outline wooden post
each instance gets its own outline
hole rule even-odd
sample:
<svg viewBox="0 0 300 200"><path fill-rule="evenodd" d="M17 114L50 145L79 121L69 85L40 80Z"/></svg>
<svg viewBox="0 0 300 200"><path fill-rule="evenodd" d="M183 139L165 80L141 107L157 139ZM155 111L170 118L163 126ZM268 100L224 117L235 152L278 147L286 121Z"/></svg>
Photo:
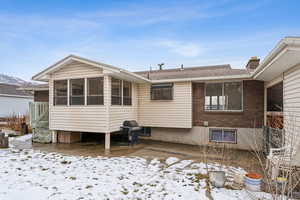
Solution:
<svg viewBox="0 0 300 200"><path fill-rule="evenodd" d="M109 152L110 148L110 133L108 132L109 133L105 133L105 152Z"/></svg>
<svg viewBox="0 0 300 200"><path fill-rule="evenodd" d="M52 143L57 143L57 132L58 131L54 130L52 132Z"/></svg>

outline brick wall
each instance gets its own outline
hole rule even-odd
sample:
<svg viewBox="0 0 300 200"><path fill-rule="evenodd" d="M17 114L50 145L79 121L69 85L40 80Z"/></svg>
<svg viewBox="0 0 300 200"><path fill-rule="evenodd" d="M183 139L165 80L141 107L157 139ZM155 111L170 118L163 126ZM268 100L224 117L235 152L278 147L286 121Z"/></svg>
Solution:
<svg viewBox="0 0 300 200"><path fill-rule="evenodd" d="M208 125L214 127L219 127L254 128L254 127L258 128L262 127L264 118L264 82L252 80L243 81L243 112L228 112L224 111L210 112L204 111L204 83L193 83L193 126L203 126L203 121L208 121Z"/></svg>
<svg viewBox="0 0 300 200"><path fill-rule="evenodd" d="M49 91L34 91L34 101L37 102L49 102Z"/></svg>

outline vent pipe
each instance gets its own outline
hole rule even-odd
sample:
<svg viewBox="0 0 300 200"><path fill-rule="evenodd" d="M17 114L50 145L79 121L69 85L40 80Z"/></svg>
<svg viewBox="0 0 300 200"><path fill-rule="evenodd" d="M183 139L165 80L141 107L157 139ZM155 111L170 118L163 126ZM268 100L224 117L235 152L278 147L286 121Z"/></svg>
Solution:
<svg viewBox="0 0 300 200"><path fill-rule="evenodd" d="M181 66L181 70L184 70L184 67L182 63Z"/></svg>

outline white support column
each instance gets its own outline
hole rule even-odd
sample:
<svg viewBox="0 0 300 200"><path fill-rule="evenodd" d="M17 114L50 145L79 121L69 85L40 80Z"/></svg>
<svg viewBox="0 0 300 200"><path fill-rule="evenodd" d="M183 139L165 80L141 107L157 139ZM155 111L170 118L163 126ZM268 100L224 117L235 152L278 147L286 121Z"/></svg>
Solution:
<svg viewBox="0 0 300 200"><path fill-rule="evenodd" d="M264 126L268 125L267 124L267 91L266 82L264 85Z"/></svg>
<svg viewBox="0 0 300 200"><path fill-rule="evenodd" d="M52 143L57 143L57 132L58 131L54 130L52 132Z"/></svg>
<svg viewBox="0 0 300 200"><path fill-rule="evenodd" d="M105 151L109 151L110 149L110 133L108 132L109 133L105 133Z"/></svg>

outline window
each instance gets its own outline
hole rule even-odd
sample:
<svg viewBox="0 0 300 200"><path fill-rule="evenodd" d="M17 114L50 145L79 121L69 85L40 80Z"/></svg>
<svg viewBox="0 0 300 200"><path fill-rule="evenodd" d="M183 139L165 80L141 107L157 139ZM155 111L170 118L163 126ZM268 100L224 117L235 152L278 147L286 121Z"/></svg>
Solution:
<svg viewBox="0 0 300 200"><path fill-rule="evenodd" d="M151 100L172 100L173 98L173 83L164 83L162 84L152 84L151 89Z"/></svg>
<svg viewBox="0 0 300 200"><path fill-rule="evenodd" d="M83 105L85 104L84 97L84 79L73 79L71 80L70 81L70 105Z"/></svg>
<svg viewBox="0 0 300 200"><path fill-rule="evenodd" d="M237 130L233 129L210 129L210 134L209 139L210 137L210 142L216 142L233 143L237 143Z"/></svg>
<svg viewBox="0 0 300 200"><path fill-rule="evenodd" d="M123 105L132 105L132 86L130 82L124 81L123 82Z"/></svg>
<svg viewBox="0 0 300 200"><path fill-rule="evenodd" d="M111 104L114 105L122 105L122 93L121 95L122 89L122 81L118 79L112 78L111 81Z"/></svg>
<svg viewBox="0 0 300 200"><path fill-rule="evenodd" d="M88 78L87 81L87 87L88 85L87 92L87 105L103 105L104 103L104 98L103 93L104 95L103 88L103 77L99 77L95 78Z"/></svg>
<svg viewBox="0 0 300 200"><path fill-rule="evenodd" d="M67 93L67 80L55 80L54 83L54 105L67 105L67 98L68 100Z"/></svg>
<svg viewBox="0 0 300 200"><path fill-rule="evenodd" d="M242 82L227 82L223 83L207 83L205 89L205 110L221 110L238 111L242 110Z"/></svg>
<svg viewBox="0 0 300 200"><path fill-rule="evenodd" d="M283 112L283 82L281 82L277 84L268 88L267 89L267 111Z"/></svg>
<svg viewBox="0 0 300 200"><path fill-rule="evenodd" d="M205 101L205 109L208 110L223 110L224 108L224 104L223 87L223 83L208 83L210 84L206 84Z"/></svg>
<svg viewBox="0 0 300 200"><path fill-rule="evenodd" d="M225 110L242 110L242 86L241 82L228 82L224 83L224 87L225 105Z"/></svg>

